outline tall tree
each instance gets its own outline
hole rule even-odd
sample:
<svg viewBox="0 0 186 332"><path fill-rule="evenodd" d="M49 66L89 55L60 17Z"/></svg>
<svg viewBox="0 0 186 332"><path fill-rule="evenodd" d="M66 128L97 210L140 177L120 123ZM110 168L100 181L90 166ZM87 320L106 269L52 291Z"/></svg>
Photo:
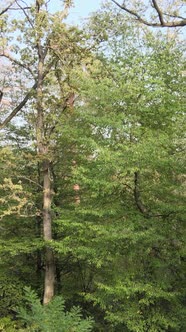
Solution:
<svg viewBox="0 0 186 332"><path fill-rule="evenodd" d="M22 1L16 1L16 10L22 14L24 18L16 18L11 19L11 14L8 22L9 28L3 20L3 33L6 39L5 43L1 47L1 57L9 61L14 69L14 71L23 75L25 94L21 101L20 90L17 99L17 104L11 112L2 121L1 128L3 128L18 114L27 108L26 118L31 117L33 125L35 129L35 143L40 175L40 183L42 187L43 195L42 219L43 225L43 238L45 242L45 271L44 294L43 300L44 304L48 303L52 298L54 294L55 272L54 254L50 244L52 240L52 223L51 206L53 193L52 184L52 175L51 168L53 161L52 152L55 139L54 133L58 122L59 114L72 104L72 101L69 102L69 93L74 89L69 84L69 71L78 64L82 56L80 42L81 38L80 33L76 28L67 28L62 21L67 15L71 2L65 1L63 10L55 15L51 15L47 8L48 2L38 0L31 6L22 7ZM8 33L11 39L12 30L15 36L15 43L8 44ZM21 87L22 81L17 79L17 83ZM20 47L17 45L21 43Z"/></svg>
<svg viewBox="0 0 186 332"><path fill-rule="evenodd" d="M108 11L92 17L93 27L90 33L101 40L98 51L99 59L94 63L87 63L86 80L82 78L80 91L84 91L84 100L78 112L79 135L81 141L76 138L78 155L74 169L74 182L80 185L80 204L75 207L73 222L69 223L73 214L72 210L57 221L59 230L63 230L65 249L61 241L54 243L59 254L67 250L73 262L77 262L76 268L81 276L78 286L87 301L94 304L94 311L98 325L97 330L112 331L181 331L185 329L184 312L182 308L184 304L184 280L183 273L185 264L184 243L184 182L183 177L184 169L183 136L184 130L181 125L184 115L184 78L182 74L185 64L181 43L177 45L159 32L157 39L150 30L136 37L133 33L138 30L127 22L122 22Z"/></svg>
<svg viewBox="0 0 186 332"><path fill-rule="evenodd" d="M48 303L53 296L55 275L56 293L64 296L68 308L75 304L82 305L85 314L91 313L96 319L95 331L185 331L184 290L185 258L184 247L184 203L185 195L183 127L184 105L184 86L185 50L181 42L170 38L162 31L142 29L132 20L126 19L113 5L92 16L86 31L90 38L88 43L94 54L90 54L84 46L85 35L75 28L66 26L62 20L67 11L53 15L47 8L47 2L38 1L28 8L18 1L1 16L3 38L1 43L5 74L2 78L1 121L2 125L1 167L0 181L1 219L0 249L1 257L1 280L6 281L1 289L0 305L3 309L1 315L14 314L14 306L22 300L22 288L25 283L31 285L41 294L45 290L44 303ZM33 312L22 311L23 316L32 328L33 324L50 330L52 325L61 328L58 316L59 299L42 308L34 293L28 292L28 298ZM18 288L12 287L13 280L17 281ZM68 320L72 329L75 323ZM45 286L40 285L45 276ZM50 315L50 319L46 323L46 315Z"/></svg>

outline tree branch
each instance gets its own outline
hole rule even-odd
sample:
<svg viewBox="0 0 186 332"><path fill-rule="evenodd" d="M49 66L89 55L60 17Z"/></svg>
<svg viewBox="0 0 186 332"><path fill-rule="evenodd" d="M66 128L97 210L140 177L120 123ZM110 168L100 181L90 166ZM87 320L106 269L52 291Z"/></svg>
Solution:
<svg viewBox="0 0 186 332"><path fill-rule="evenodd" d="M31 183L32 183L41 188L43 188L42 185L41 185L35 181L25 176L18 176L17 178L23 179L29 181Z"/></svg>
<svg viewBox="0 0 186 332"><path fill-rule="evenodd" d="M15 107L15 108L5 120L1 123L0 124L0 130L4 128L17 114L25 105L32 95L33 91L35 91L37 87L38 82L36 81L32 87L28 92L24 98L20 103L19 105ZM48 65L45 70L43 74L42 80L43 79L44 79L49 72L54 63L54 60L52 60Z"/></svg>
<svg viewBox="0 0 186 332"><path fill-rule="evenodd" d="M159 20L162 26L164 26L164 25L165 21L164 23L163 15L160 8L157 3L156 0L152 0L153 5L158 14Z"/></svg>
<svg viewBox="0 0 186 332"><path fill-rule="evenodd" d="M17 114L25 105L29 99L33 92L33 90L35 90L37 86L37 82L36 82L29 91L26 95L25 97L20 103L10 114L0 125L0 130L4 128L5 128L5 127Z"/></svg>
<svg viewBox="0 0 186 332"><path fill-rule="evenodd" d="M123 4L124 5L120 5L117 1L113 0L110 0L114 3L121 9L127 12L133 16L140 22L146 25L151 26L152 24L145 20L141 17L140 16L138 13L128 8ZM157 25L157 23L154 25L153 23L153 26L158 26Z"/></svg>
<svg viewBox="0 0 186 332"><path fill-rule="evenodd" d="M3 91L0 90L0 104L3 96Z"/></svg>
<svg viewBox="0 0 186 332"><path fill-rule="evenodd" d="M162 213L153 213L145 207L145 206L141 200L140 190L139 186L140 182L140 175L139 171L136 171L134 174L134 197L136 205L139 210L143 215L144 217L149 219L150 218L167 218L171 215L176 213L173 211L168 212L164 214Z"/></svg>
<svg viewBox="0 0 186 332"><path fill-rule="evenodd" d="M34 29L34 26L28 15L25 10L25 9L29 9L32 7L23 7L19 4L17 0L15 0L17 5L18 5L18 7L22 10L26 17L32 28Z"/></svg>
<svg viewBox="0 0 186 332"><path fill-rule="evenodd" d="M11 62L16 64L21 67L29 71L32 76L34 77L34 75L30 67L29 66L29 65L21 63L20 61L12 57L10 54L6 53L4 53L4 52L0 54L1 57L4 57L11 61Z"/></svg>
<svg viewBox="0 0 186 332"><path fill-rule="evenodd" d="M15 0L11 1L9 5L0 12L0 17L2 15L9 10L11 6L15 3Z"/></svg>
<svg viewBox="0 0 186 332"><path fill-rule="evenodd" d="M134 174L134 197L136 205L141 213L146 216L148 215L148 213L147 209L143 204L141 200L139 186L139 178L140 176L139 171L136 171Z"/></svg>
<svg viewBox="0 0 186 332"><path fill-rule="evenodd" d="M177 27L181 27L186 26L186 18L181 18L181 20L171 21L168 22L164 21L163 15L171 16L172 15L165 14L162 12L156 1L157 0L152 0L153 6L157 13L159 18L159 23L152 22L145 19L140 16L137 12L133 10L128 8L124 3L122 5L120 4L115 0L110 0L115 4L121 9L133 16L137 20L141 23L148 26L155 27L168 27L172 28ZM177 19L181 17L179 16L175 16Z"/></svg>
<svg viewBox="0 0 186 332"><path fill-rule="evenodd" d="M186 20L185 19L183 16L170 14L163 12L163 15L166 16L174 18L178 18L182 20Z"/></svg>

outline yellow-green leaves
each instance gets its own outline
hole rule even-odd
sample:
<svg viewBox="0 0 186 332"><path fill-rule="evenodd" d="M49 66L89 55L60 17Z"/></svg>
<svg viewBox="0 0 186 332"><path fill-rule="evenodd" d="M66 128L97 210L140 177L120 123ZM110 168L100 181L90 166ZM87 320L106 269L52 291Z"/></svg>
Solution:
<svg viewBox="0 0 186 332"><path fill-rule="evenodd" d="M0 216L1 220L4 216L16 215L19 217L23 216L27 217L27 210L29 203L29 194L25 192L21 184L20 180L18 184L13 183L11 178L5 178L3 183L0 186L1 198L0 196L1 211Z"/></svg>

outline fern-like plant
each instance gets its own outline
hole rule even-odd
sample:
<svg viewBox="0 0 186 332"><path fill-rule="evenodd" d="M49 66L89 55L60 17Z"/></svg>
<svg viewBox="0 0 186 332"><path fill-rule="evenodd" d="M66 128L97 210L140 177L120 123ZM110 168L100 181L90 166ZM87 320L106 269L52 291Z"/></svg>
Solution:
<svg viewBox="0 0 186 332"><path fill-rule="evenodd" d="M81 311L79 307L74 307L68 312L65 311L65 304L64 300L61 296L57 296L48 304L44 306L40 303L40 301L35 292L28 287L25 287L25 298L26 306L18 309L18 317L28 326L28 331L33 332L88 332L92 331L93 322L91 318L84 319L82 316Z"/></svg>

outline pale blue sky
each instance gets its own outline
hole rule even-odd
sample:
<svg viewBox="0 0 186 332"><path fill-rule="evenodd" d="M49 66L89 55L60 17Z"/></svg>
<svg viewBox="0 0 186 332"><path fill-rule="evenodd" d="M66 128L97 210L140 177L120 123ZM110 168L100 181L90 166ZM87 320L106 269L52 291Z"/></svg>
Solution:
<svg viewBox="0 0 186 332"><path fill-rule="evenodd" d="M88 17L90 13L100 8L102 1L103 0L74 0L74 5L75 5L71 10L70 16L68 20L72 23L75 24L79 23L80 22L82 18L84 18Z"/></svg>

